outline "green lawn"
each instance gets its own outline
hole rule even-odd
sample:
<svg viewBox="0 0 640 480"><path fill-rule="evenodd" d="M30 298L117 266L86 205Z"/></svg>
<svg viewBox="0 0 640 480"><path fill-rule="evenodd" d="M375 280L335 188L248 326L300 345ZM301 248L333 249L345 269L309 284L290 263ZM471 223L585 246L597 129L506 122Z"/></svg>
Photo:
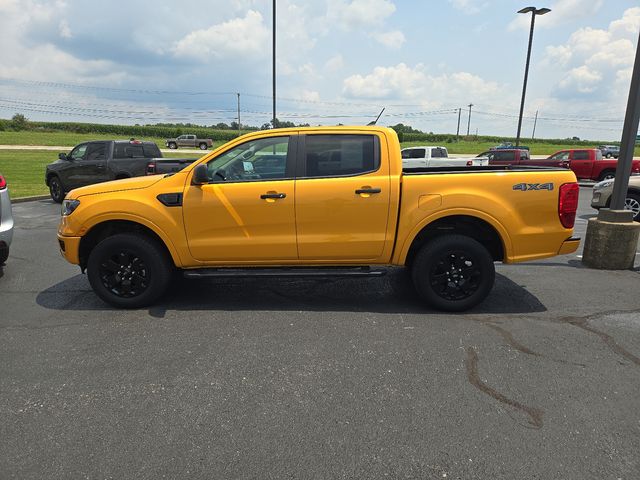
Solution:
<svg viewBox="0 0 640 480"><path fill-rule="evenodd" d="M18 198L37 195L44 195L48 194L48 189L45 183L44 177L46 165L56 160L57 153L50 151L26 150L0 150L0 172L7 180L10 192L12 198ZM186 154L178 152L169 153L163 156L174 158L194 157L198 154Z"/></svg>

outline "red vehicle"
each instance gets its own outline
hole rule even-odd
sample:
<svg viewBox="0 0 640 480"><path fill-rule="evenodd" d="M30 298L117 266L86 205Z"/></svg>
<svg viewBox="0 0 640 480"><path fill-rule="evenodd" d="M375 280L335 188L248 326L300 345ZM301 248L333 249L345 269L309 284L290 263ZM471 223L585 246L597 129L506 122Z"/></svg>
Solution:
<svg viewBox="0 0 640 480"><path fill-rule="evenodd" d="M532 159L528 150L524 149L499 149L483 152L476 157L486 157L489 161L489 165L521 165L526 166L565 167L560 160L553 160L549 158L545 159Z"/></svg>
<svg viewBox="0 0 640 480"><path fill-rule="evenodd" d="M572 149L557 152L546 159L555 162L560 162L562 166L570 168L575 174L578 179L588 179L598 181L614 178L618 160L616 159L604 159L601 150L597 149ZM632 174L640 174L640 160L633 160L632 167Z"/></svg>

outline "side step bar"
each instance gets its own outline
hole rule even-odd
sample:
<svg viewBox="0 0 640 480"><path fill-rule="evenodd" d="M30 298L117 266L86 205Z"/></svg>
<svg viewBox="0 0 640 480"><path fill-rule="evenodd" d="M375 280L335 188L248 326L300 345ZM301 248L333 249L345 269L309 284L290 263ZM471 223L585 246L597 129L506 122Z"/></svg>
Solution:
<svg viewBox="0 0 640 480"><path fill-rule="evenodd" d="M376 277L385 275L388 271L383 268L372 269L371 267L337 267L277 267L215 268L191 269L184 271L183 276L188 279L214 277L355 277Z"/></svg>

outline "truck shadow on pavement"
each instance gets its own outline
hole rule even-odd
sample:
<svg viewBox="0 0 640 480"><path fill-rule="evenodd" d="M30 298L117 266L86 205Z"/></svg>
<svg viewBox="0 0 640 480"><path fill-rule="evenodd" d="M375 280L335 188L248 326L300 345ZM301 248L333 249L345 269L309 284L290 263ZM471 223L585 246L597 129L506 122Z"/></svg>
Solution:
<svg viewBox="0 0 640 480"><path fill-rule="evenodd" d="M161 318L167 310L189 311L204 310L236 311L240 310L271 311L337 311L391 313L426 313L435 312L423 303L414 290L408 273L402 269L393 269L384 277L362 279L344 278L319 279L315 278L237 278L186 280L176 280L162 300L148 309L150 315ZM45 308L57 310L117 310L103 302L91 291L86 276L76 275L39 293L36 300L39 305ZM509 313L529 313L547 311L546 307L533 295L524 288L502 275L496 273L496 282L490 295L483 303L462 314Z"/></svg>

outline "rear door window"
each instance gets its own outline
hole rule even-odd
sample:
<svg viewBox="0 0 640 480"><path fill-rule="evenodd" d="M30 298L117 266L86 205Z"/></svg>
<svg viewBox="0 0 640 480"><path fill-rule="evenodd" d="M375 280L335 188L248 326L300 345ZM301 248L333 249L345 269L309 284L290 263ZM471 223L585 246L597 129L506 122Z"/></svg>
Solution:
<svg viewBox="0 0 640 480"><path fill-rule="evenodd" d="M375 135L329 135L306 135L305 140L305 152L303 166L304 170L301 176L306 177L320 177L353 176L376 171L380 166L379 142Z"/></svg>
<svg viewBox="0 0 640 480"><path fill-rule="evenodd" d="M148 158L160 157L162 156L160 151L157 145L155 144L143 144L142 147L144 156Z"/></svg>
<svg viewBox="0 0 640 480"><path fill-rule="evenodd" d="M437 148L433 148L431 152L432 158L447 158L447 152L444 148L438 147Z"/></svg>
<svg viewBox="0 0 640 480"><path fill-rule="evenodd" d="M589 160L589 152L585 150L577 150L573 152L573 160Z"/></svg>

